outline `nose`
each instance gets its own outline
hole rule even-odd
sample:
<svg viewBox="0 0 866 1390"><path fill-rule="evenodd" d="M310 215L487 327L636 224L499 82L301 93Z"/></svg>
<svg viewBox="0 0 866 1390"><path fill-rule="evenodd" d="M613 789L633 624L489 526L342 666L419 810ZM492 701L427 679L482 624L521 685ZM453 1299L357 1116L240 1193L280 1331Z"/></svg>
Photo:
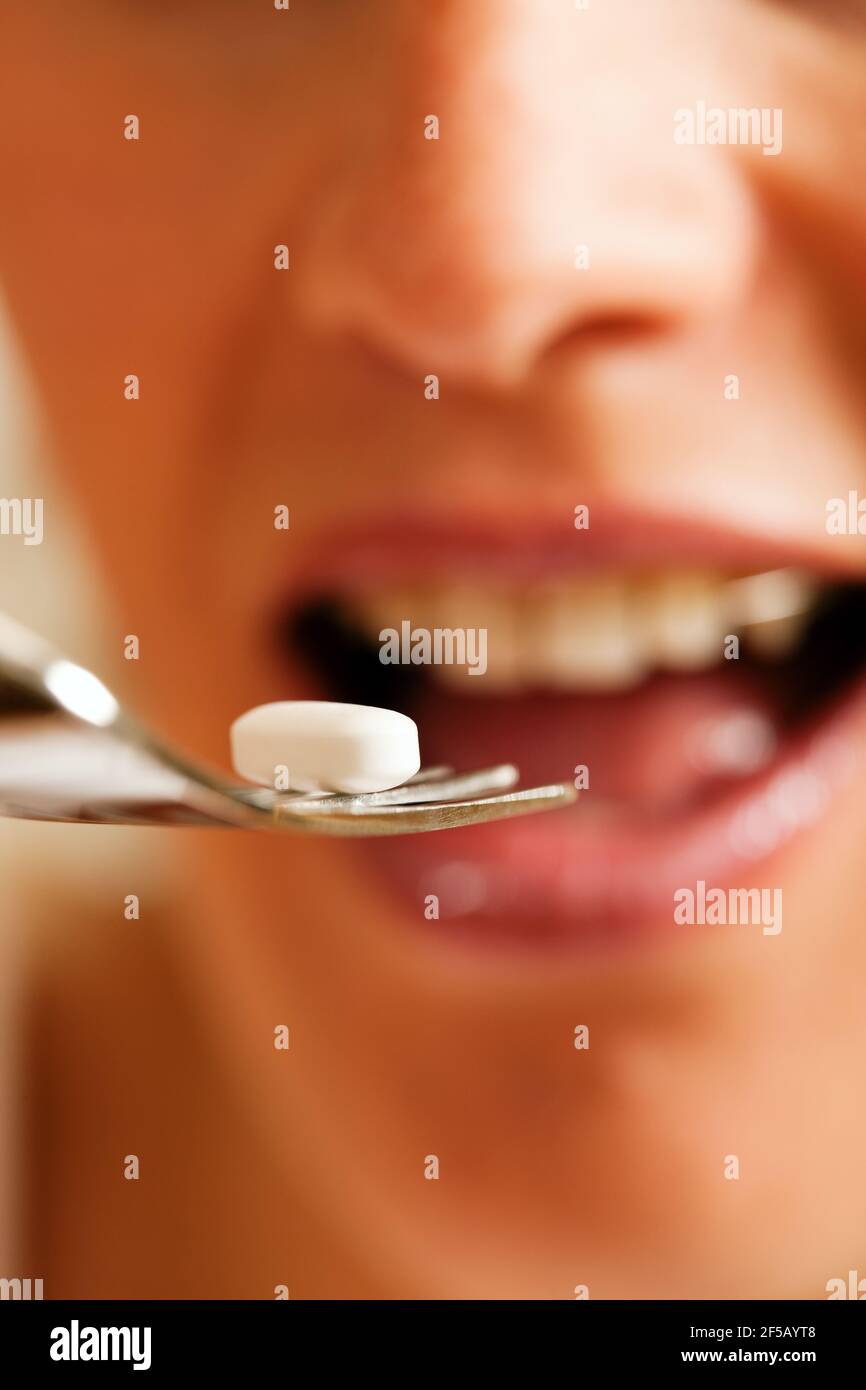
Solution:
<svg viewBox="0 0 866 1390"><path fill-rule="evenodd" d="M529 379L564 350L575 352L596 342L674 335L728 310L747 282L752 251L752 218L740 175L714 151L696 150L675 143L672 84L651 67L658 41L639 31L626 40L622 18L542 0L456 2L395 8L414 12L398 22L399 72L380 93L376 133L363 150L350 151L315 211L305 267L298 265L296 291L317 328L360 339L411 374L442 373L467 383L502 388Z"/></svg>

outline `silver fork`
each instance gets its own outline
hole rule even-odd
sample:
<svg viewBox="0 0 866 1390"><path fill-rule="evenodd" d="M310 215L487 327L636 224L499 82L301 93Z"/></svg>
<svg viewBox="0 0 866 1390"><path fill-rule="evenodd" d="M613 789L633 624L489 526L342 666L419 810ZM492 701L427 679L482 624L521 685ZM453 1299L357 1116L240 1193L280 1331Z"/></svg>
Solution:
<svg viewBox="0 0 866 1390"><path fill-rule="evenodd" d="M451 828L561 807L577 798L568 783L515 790L520 774L510 763L456 776L449 767L425 769L404 785L389 791L359 795L284 793L258 787L229 785L216 773L177 754L126 711L98 677L13 620L0 613L0 817L131 825L183 825L283 829L341 836L393 835Z"/></svg>

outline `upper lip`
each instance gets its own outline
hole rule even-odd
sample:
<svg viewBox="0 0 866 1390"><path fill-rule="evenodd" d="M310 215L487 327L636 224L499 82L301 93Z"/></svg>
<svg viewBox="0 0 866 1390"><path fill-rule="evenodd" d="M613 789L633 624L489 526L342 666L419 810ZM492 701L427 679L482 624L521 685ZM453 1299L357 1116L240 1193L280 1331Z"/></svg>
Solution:
<svg viewBox="0 0 866 1390"><path fill-rule="evenodd" d="M406 508L347 520L296 546L288 573L281 576L278 600L298 605L319 595L353 591L370 584L467 580L517 582L604 570L667 570L691 567L731 573L747 573L786 567L806 569L829 582L866 578L866 554L861 543L856 549L824 534L818 517L814 537L781 536L757 528L747 531L698 514L684 515L589 502L589 527L578 531L573 525L574 507L583 503L575 486L575 497L554 514L513 513L494 517L444 508L417 510Z"/></svg>

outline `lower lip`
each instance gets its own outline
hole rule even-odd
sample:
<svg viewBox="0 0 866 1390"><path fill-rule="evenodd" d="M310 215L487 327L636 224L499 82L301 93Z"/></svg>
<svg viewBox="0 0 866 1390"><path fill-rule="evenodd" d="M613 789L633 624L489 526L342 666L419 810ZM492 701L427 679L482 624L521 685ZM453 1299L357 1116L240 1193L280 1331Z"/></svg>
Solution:
<svg viewBox="0 0 866 1390"><path fill-rule="evenodd" d="M860 682L804 732L789 737L770 766L739 782L700 810L659 818L616 812L604 817L593 809L590 791L567 810L471 828L368 842L362 850L421 927L436 926L438 937L474 947L611 949L647 942L674 928L674 892L703 882L709 887L772 888L773 857L828 815L834 796L856 774L866 719L866 682Z"/></svg>

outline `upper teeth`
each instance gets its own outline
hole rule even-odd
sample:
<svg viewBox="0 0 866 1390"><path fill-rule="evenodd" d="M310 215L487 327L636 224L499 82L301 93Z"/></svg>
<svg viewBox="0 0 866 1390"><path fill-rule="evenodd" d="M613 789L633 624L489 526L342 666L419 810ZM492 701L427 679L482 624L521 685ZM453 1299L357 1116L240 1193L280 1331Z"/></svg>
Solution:
<svg viewBox="0 0 866 1390"><path fill-rule="evenodd" d="M653 669L694 670L717 664L724 655L726 637L741 636L758 654L779 657L792 650L815 601L817 584L802 572L787 569L734 578L703 572L683 572L652 576L578 576L516 592L476 585L368 593L354 606L355 616L377 644L384 629L398 629L407 619L415 630L487 629L487 670L482 680L467 680L467 667L434 664L433 674L467 691L516 690L539 686L575 689L623 689L635 684Z"/></svg>

